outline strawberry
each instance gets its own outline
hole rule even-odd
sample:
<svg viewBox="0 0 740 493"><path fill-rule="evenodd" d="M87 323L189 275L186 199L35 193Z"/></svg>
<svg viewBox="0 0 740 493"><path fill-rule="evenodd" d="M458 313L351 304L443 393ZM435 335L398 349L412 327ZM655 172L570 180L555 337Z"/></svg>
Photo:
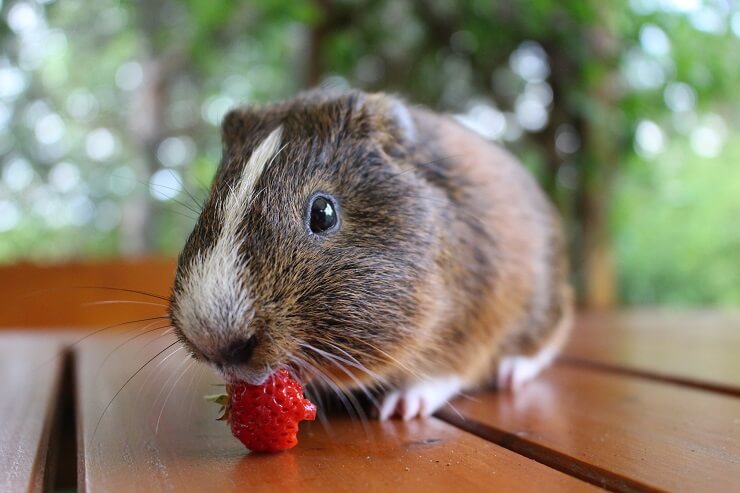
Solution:
<svg viewBox="0 0 740 493"><path fill-rule="evenodd" d="M256 452L275 452L290 449L297 444L298 424L304 420L314 421L317 410L315 405L304 397L302 386L289 375L288 371L281 369L270 376L263 385L253 385L245 383L230 384L226 386L227 394L207 397L211 401L221 404L225 412L222 418L229 422L232 434L237 438L249 449Z"/></svg>

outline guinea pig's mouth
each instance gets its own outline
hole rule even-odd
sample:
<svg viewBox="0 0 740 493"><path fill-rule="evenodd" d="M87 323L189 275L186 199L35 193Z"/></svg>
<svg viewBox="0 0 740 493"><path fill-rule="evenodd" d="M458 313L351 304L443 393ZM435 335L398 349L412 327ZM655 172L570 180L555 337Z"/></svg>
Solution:
<svg viewBox="0 0 740 493"><path fill-rule="evenodd" d="M250 368L244 365L232 366L213 365L217 371L226 382L230 384L234 384L244 382L254 385L262 385L272 373L271 369L266 367L258 368Z"/></svg>
<svg viewBox="0 0 740 493"><path fill-rule="evenodd" d="M244 365L228 366L212 365L224 380L230 384L242 383L246 382L252 385L263 385L267 379L278 370L282 368L286 369L298 382L304 382L304 376L300 370L292 365L280 365L273 367L250 368Z"/></svg>

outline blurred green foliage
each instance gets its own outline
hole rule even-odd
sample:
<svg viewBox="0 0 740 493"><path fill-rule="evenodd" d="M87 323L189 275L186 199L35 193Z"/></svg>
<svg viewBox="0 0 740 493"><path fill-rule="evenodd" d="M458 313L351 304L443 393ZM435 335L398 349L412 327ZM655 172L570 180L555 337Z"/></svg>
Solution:
<svg viewBox="0 0 740 493"><path fill-rule="evenodd" d="M316 84L397 92L413 100L456 115L462 122L512 150L528 165L562 210L571 239L575 281L582 293L608 291L614 277L620 301L629 303L740 304L740 231L732 222L740 208L740 145L731 139L740 124L737 58L740 46L740 8L727 0L524 0L516 2L483 0L270 0L219 2L192 0L4 0L0 10L0 261L177 252L188 233L219 159L219 120L232 105L279 99Z"/></svg>
<svg viewBox="0 0 740 493"><path fill-rule="evenodd" d="M722 159L696 158L687 144L679 141L669 146L660 158L648 161L637 157L631 158L616 187L612 218L620 284L620 298L629 303L652 303L710 305L737 305L740 301L740 230L735 223L740 214L739 186L740 182L740 142L729 142Z"/></svg>

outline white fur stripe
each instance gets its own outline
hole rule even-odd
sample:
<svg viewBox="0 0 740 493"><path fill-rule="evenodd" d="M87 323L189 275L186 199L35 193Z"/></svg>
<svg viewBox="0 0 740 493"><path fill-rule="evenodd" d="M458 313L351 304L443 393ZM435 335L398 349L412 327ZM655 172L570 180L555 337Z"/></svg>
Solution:
<svg viewBox="0 0 740 493"><path fill-rule="evenodd" d="M239 181L222 204L222 214L224 230L230 232L234 232L244 217L245 209L251 198L255 185L278 151L282 134L282 125L271 132L268 136L253 152L243 170ZM220 235L224 237L224 232Z"/></svg>
<svg viewBox="0 0 740 493"><path fill-rule="evenodd" d="M283 127L278 127L254 150L243 170L239 180L221 203L220 209L222 225L220 233L212 248L206 252L199 252L191 261L187 277L182 284L182 290L178 297L176 317L186 337L197 345L204 352L214 352L235 332L243 328L252 306L250 295L243 288L243 281L247 268L239 253L242 242L237 233L254 193L255 184L279 152Z"/></svg>

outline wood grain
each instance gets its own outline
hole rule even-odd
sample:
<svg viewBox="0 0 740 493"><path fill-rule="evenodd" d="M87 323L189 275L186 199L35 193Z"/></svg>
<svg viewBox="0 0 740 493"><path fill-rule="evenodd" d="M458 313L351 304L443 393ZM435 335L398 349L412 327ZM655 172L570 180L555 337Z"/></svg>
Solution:
<svg viewBox="0 0 740 493"><path fill-rule="evenodd" d="M7 332L0 334L0 390L2 394L0 401L0 491L41 491L45 488L46 470L50 438L60 384L62 364L61 345L58 340L46 334L29 335Z"/></svg>
<svg viewBox="0 0 740 493"><path fill-rule="evenodd" d="M27 263L0 266L0 297L3 301L3 308L0 312L0 327L45 328L74 328L104 326L145 317L163 312L163 307L157 306L162 300L137 294L99 288L105 287L141 290L168 297L173 280L175 265L174 258L149 258L87 262L70 262L62 264L39 265ZM126 303L108 302L122 300Z"/></svg>
<svg viewBox="0 0 740 493"><path fill-rule="evenodd" d="M439 414L447 421L546 464L616 491L681 491L696 492L737 491L740 474L740 399L715 393L615 374L589 371L571 367L555 367L514 395L490 393L456 401L455 406L465 419L447 410Z"/></svg>
<svg viewBox="0 0 740 493"><path fill-rule="evenodd" d="M291 451L269 455L249 454L230 434L226 424L215 421L219 410L201 397L214 391L213 382L217 381L209 369L191 365L183 351L172 353L178 346L166 350L172 339L143 337L115 352L101 365L116 341L86 341L78 353L79 375L79 404L82 450L81 490L90 491L284 491L288 492L379 491L590 491L596 488L433 418L414 422L369 422L366 426L343 417L332 417L328 428L319 423L303 423L298 446ZM108 407L111 399L136 370L161 351L161 355L129 382Z"/></svg>
<svg viewBox="0 0 740 493"><path fill-rule="evenodd" d="M574 335L565 351L563 360L569 363L625 372L712 390L740 396L740 312L657 310L653 309L609 314L588 314L580 316Z"/></svg>

